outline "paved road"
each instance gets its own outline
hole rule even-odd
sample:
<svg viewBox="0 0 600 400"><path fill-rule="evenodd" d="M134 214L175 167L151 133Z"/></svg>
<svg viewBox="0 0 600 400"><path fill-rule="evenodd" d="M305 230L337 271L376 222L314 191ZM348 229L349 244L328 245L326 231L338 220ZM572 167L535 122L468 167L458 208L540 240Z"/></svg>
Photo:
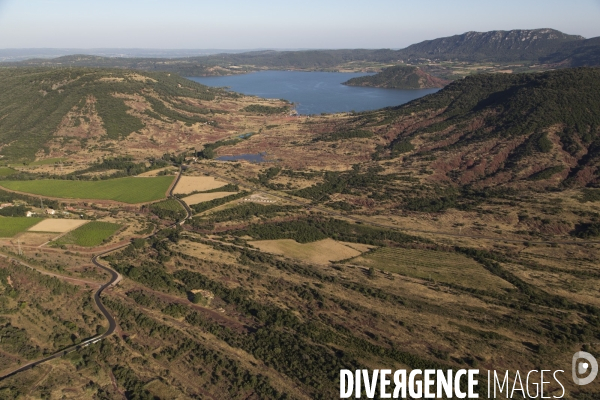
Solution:
<svg viewBox="0 0 600 400"><path fill-rule="evenodd" d="M96 343L113 334L117 325L114 318L102 303L101 298L102 292L109 287L116 285L122 278L118 272L109 267L104 265L99 261L102 256L117 250L127 247L129 242L120 246L112 248L102 253L93 256L91 260L96 266L108 272L111 276L110 280L104 284L100 286L94 294L94 302L109 323L108 329L103 333L88 339L76 345L71 346L44 358L29 363L0 377L0 381L15 375L21 372L29 370L37 366L83 348L91 344ZM173 192L181 177L181 169L176 179L169 192L169 197L173 198L180 202L186 211L187 216L169 227L181 226L192 214L191 210L187 204L178 198L173 196ZM54 274L38 271L46 274L54 276L58 278L70 279L72 278ZM157 233L155 233L144 238L149 239ZM20 262L30 268L35 268Z"/></svg>
<svg viewBox="0 0 600 400"><path fill-rule="evenodd" d="M95 343L111 335L114 331L116 327L116 321L101 302L100 296L103 290L112 285L117 283L121 278L119 274L110 268L103 265L98 262L98 257L99 257L111 251L119 249L115 248L92 258L92 262L97 266L103 269L111 274L111 279L97 290L94 295L94 300L97 306L109 323L109 328L104 333L88 339L76 345L71 346L44 358L27 364L0 377L0 381L19 373L33 368L36 366L44 363L85 347L90 344ZM70 277L63 277L59 275L53 274L51 275L60 278L64 278L68 279ZM125 247L124 245L119 248ZM35 268L28 266L29 267L35 269Z"/></svg>

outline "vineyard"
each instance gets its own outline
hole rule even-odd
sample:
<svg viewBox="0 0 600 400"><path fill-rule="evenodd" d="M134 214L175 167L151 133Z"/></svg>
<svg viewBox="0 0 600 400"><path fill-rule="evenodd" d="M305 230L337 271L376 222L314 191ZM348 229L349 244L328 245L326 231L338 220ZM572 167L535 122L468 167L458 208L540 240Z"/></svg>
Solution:
<svg viewBox="0 0 600 400"><path fill-rule="evenodd" d="M0 217L0 237L11 237L17 234L17 233L25 231L39 222L43 220L43 218L12 217Z"/></svg>
<svg viewBox="0 0 600 400"><path fill-rule="evenodd" d="M100 245L104 243L116 232L120 229L120 225L107 222L93 221L76 229L54 242L57 245L74 244L78 246L88 247L92 247Z"/></svg>
<svg viewBox="0 0 600 400"><path fill-rule="evenodd" d="M357 258L353 259L352 263L416 278L473 288L509 288L510 284L491 274L475 261L460 254L455 253L420 249L390 248L383 247Z"/></svg>

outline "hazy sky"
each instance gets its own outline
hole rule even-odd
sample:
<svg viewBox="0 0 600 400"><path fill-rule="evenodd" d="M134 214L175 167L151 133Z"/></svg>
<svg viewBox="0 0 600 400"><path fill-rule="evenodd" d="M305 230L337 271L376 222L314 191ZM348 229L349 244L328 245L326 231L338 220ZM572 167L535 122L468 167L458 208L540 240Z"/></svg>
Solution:
<svg viewBox="0 0 600 400"><path fill-rule="evenodd" d="M520 29L550 27L569 33L589 37L600 36L600 0L542 1L518 0L488 1L450 0L304 0L300 1L272 0L160 0L0 0L0 48L164 48L181 49L316 48L401 48L416 42L473 30L478 31Z"/></svg>

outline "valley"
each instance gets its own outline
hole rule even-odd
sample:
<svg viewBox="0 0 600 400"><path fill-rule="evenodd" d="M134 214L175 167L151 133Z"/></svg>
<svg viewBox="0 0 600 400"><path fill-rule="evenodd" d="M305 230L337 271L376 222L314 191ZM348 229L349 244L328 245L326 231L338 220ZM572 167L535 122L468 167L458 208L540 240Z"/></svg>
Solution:
<svg viewBox="0 0 600 400"><path fill-rule="evenodd" d="M0 82L13 96L0 114L0 253L0 303L2 323L0 396L4 398L224 398L328 399L337 396L339 369L379 368L438 369L477 368L485 372L492 369L565 369L576 350L597 354L600 331L599 273L600 245L600 202L598 92L600 73L597 68L564 69L531 74L475 74L407 104L373 111L305 116L293 116L286 100L267 100L200 85L169 73L93 68L34 68L0 69ZM598 382L582 388L564 379L570 399L594 399ZM218 161L219 156L265 153L264 162ZM56 358L11 375L29 363L57 354ZM552 386L549 393L560 395L560 387Z"/></svg>

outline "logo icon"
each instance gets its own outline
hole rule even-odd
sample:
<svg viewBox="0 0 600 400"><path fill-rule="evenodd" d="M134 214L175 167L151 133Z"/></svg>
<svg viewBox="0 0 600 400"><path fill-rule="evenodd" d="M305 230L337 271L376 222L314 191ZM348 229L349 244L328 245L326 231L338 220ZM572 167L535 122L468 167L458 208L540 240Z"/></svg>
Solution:
<svg viewBox="0 0 600 400"><path fill-rule="evenodd" d="M590 354L581 350L573 355L572 364L572 376L575 384L583 386L588 384L592 382L597 377L598 373L598 363L596 359ZM590 373L586 378L581 378L578 376L586 374L586 373Z"/></svg>

